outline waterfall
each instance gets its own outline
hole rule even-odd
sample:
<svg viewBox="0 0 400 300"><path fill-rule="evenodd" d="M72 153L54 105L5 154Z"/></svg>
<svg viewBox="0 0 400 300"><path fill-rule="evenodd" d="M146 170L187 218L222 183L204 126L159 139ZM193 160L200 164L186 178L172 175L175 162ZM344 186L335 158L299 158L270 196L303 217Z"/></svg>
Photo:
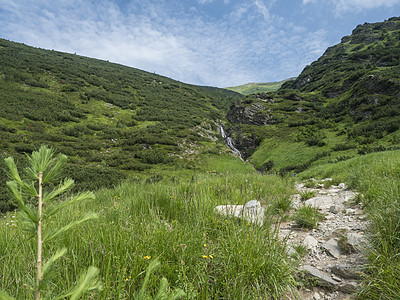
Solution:
<svg viewBox="0 0 400 300"><path fill-rule="evenodd" d="M226 143L229 147L231 149L242 159L242 157L241 153L234 145L231 137L227 136L227 135L224 130L223 126L220 123L219 126L219 130L221 135L224 139Z"/></svg>

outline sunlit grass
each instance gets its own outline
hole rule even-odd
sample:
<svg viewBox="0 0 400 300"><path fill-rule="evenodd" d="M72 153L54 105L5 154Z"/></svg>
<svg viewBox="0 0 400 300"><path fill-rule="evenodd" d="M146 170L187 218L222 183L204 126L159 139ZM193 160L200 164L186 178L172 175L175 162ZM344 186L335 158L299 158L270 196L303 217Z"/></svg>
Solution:
<svg viewBox="0 0 400 300"><path fill-rule="evenodd" d="M215 206L223 204L243 204L255 198L265 205L274 203L277 199L288 198L293 191L293 182L273 176L250 175L202 174L192 178L185 177L177 183L166 179L154 184L144 182L126 182L112 190L104 190L97 193L96 200L63 211L59 217L51 220L49 226L64 224L90 210L99 214L99 218L70 234L66 234L51 246L55 248L68 246L69 252L59 263L60 272L54 285L54 293L70 287L81 269L93 264L99 267L103 289L98 295L99 299L131 299L143 282L145 268L156 258L162 263L156 274L166 277L171 287L184 289L187 299L208 299L215 298L236 299L279 298L294 287L290 260L286 257L285 244L279 241L275 232L268 221L261 227L234 219L214 214ZM33 239L27 242L19 228L5 224L13 217L10 213L0 222L0 256L2 260L0 285L23 300L30 294L25 285L34 269L33 256ZM148 291L157 291L161 277L153 276L149 282Z"/></svg>

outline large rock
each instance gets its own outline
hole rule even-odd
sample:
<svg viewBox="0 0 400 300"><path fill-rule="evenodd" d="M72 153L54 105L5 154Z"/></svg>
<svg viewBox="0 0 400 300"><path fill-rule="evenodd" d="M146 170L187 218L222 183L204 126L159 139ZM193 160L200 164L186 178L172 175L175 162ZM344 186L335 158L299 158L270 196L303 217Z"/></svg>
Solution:
<svg viewBox="0 0 400 300"><path fill-rule="evenodd" d="M332 273L344 279L360 279L360 276L358 272L353 268L347 266L341 265L336 265L331 268Z"/></svg>
<svg viewBox="0 0 400 300"><path fill-rule="evenodd" d="M259 201L255 200L251 200L244 205L221 205L216 207L215 210L218 213L224 215L232 216L244 219L251 223L255 223L262 226L264 219L264 213L265 209L261 205Z"/></svg>
<svg viewBox="0 0 400 300"><path fill-rule="evenodd" d="M339 258L341 254L339 245L338 244L334 239L331 239L326 242L322 244L322 248L324 248L329 254L335 258Z"/></svg>
<svg viewBox="0 0 400 300"><path fill-rule="evenodd" d="M315 251L318 245L318 242L313 236L309 235L308 235L304 238L303 243L303 244L308 250Z"/></svg>
<svg viewBox="0 0 400 300"><path fill-rule="evenodd" d="M317 285L320 286L329 288L333 288L337 286L339 282L334 281L328 273L323 272L319 270L314 267L308 265L304 265L303 268L307 276L314 280L316 280Z"/></svg>

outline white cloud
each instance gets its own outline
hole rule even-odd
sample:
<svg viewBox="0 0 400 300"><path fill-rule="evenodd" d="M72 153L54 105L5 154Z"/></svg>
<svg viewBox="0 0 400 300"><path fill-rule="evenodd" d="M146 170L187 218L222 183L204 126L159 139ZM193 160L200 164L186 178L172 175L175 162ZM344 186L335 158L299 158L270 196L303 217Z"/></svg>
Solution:
<svg viewBox="0 0 400 300"><path fill-rule="evenodd" d="M289 26L279 17L271 13L271 8L275 1L256 0L238 1L235 12L227 15L219 21L211 22L202 18L195 10L178 11L173 14L156 1L138 0L124 11L109 0L99 0L94 4L85 0L58 1L54 4L53 0L36 0L34 6L30 0L9 1L0 0L0 4L7 2L5 15L0 11L0 34L4 37L38 47L70 52L115 62L167 76L182 81L191 83L224 87L250 82L278 80L297 75L303 67L322 54L327 45L326 32L320 31L309 32L297 26ZM144 10L139 12L135 10L138 5Z"/></svg>
<svg viewBox="0 0 400 300"><path fill-rule="evenodd" d="M400 4L400 0L332 0L335 6L336 10L336 11L339 15L340 13L354 10L359 11L366 9L371 9L380 7L384 6L389 7L393 6L397 4ZM305 1L311 1L309 0L302 0Z"/></svg>

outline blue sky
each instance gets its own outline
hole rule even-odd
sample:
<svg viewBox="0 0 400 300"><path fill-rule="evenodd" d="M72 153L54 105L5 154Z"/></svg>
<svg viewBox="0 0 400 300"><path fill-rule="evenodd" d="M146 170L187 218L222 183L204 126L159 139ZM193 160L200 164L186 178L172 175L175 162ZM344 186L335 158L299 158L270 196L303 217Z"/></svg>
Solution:
<svg viewBox="0 0 400 300"><path fill-rule="evenodd" d="M304 67L322 55L326 48L340 42L341 37L349 35L356 26L365 22L378 22L400 14L400 0L202 0L13 0L0 0L0 37L37 47L62 51L111 61L167 76L188 83L224 87L253 82L269 82L297 76Z"/></svg>

